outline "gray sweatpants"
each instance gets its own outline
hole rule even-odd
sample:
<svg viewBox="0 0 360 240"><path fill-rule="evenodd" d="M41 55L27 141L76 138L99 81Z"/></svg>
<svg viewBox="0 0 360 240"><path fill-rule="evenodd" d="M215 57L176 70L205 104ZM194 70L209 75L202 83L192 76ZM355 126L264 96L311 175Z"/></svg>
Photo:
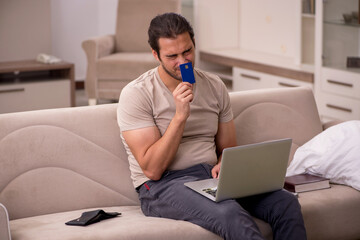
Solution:
<svg viewBox="0 0 360 240"><path fill-rule="evenodd" d="M269 223L272 227L274 239L306 239L306 233L300 208L297 198L291 194L282 190L234 200L227 200L217 203L210 200L183 185L185 182L204 179L211 178L211 166L206 164L200 164L183 170L165 172L159 181L148 181L141 186L138 191L143 213L147 216L168 218L189 221L217 234L226 239L263 239L258 227L250 215L252 215Z"/></svg>

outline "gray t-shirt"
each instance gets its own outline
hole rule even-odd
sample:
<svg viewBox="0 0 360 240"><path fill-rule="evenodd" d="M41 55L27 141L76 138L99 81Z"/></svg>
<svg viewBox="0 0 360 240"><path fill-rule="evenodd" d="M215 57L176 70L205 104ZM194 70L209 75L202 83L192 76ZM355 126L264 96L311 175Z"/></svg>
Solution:
<svg viewBox="0 0 360 240"><path fill-rule="evenodd" d="M227 90L221 79L215 75L201 71L195 68L194 73L196 81L194 85L194 98L190 105L191 112L186 124L181 142L176 155L168 170L179 170L187 168L200 163L207 163L213 165L217 163L215 140L219 122L227 122L233 120L233 115ZM172 93L161 80L158 71L157 67L145 73L135 80L130 83L122 90L117 111L117 119L121 132L131 130L155 126L159 129L161 135L163 135L175 114L175 104ZM128 156L134 188L149 180L144 174L125 141L121 134Z"/></svg>

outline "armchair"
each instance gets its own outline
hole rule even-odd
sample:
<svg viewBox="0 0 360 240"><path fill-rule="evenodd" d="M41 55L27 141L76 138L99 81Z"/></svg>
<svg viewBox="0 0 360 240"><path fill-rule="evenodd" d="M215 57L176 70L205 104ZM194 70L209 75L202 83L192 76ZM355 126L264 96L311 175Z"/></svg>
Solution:
<svg viewBox="0 0 360 240"><path fill-rule="evenodd" d="M181 0L119 0L117 10L116 34L112 35L107 35L86 40L82 43L82 47L86 54L87 60L87 70L85 82L85 88L89 101L89 105L95 105L98 99L103 99L118 100L122 88L129 82L135 79L146 71L157 66L158 64L151 52L148 44L147 29L152 18L159 14L167 12L180 12L181 6Z"/></svg>

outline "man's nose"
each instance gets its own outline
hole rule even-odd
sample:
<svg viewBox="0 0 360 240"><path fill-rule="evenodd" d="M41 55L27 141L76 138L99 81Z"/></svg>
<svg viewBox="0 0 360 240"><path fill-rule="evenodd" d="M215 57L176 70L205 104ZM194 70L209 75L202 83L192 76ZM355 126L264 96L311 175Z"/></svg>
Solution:
<svg viewBox="0 0 360 240"><path fill-rule="evenodd" d="M179 58L178 63L179 61L179 65L183 64L188 62L188 61L184 56L180 55Z"/></svg>

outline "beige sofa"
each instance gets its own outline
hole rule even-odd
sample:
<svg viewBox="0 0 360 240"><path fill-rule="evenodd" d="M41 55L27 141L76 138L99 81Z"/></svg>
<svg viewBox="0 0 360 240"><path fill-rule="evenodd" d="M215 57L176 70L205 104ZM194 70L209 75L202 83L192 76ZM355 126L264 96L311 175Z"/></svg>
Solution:
<svg viewBox="0 0 360 240"><path fill-rule="evenodd" d="M138 197L131 183L127 157L119 136L119 131L116 119L116 104L101 105L6 114L0 115L0 202L7 208L0 207L0 240L6 239L8 223L13 240L34 239L59 239L63 240L74 239L193 239L221 239L214 234L188 222L157 218L145 217L140 210ZM291 137L293 141L291 156L298 147L323 130L318 114L312 91L306 88L285 88L283 89L260 90L231 93L231 97L239 144L245 144L280 138ZM302 193L299 196L309 239L360 239L360 193L350 187L333 184L331 189ZM80 216L83 211L100 208L109 211L121 212L122 216L107 220L85 227L66 226L64 223ZM264 236L268 239L272 239L272 232L268 224L256 219ZM7 219L6 208L9 214L10 223Z"/></svg>

